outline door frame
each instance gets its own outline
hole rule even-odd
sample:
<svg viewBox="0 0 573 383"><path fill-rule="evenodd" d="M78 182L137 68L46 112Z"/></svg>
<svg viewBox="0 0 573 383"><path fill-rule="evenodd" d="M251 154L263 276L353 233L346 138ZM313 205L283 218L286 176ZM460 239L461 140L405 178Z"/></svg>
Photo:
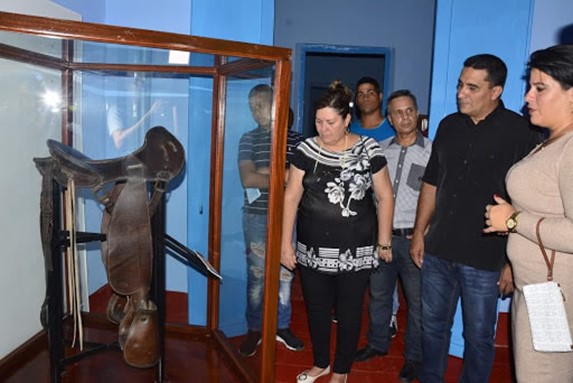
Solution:
<svg viewBox="0 0 573 383"><path fill-rule="evenodd" d="M394 77L394 49L387 47L357 46L321 44L298 43L295 48L295 54L298 59L298 76L294 76L296 81L298 77L298 83L293 86L294 91L293 94L296 119L294 123L295 131L302 132L303 128L304 108L304 101L307 63L307 55L314 53L325 53L339 56L344 55L377 55L384 56L385 60L382 89L384 96L382 107L385 111L386 99L389 94L390 89L393 89ZM352 88L355 84L346 84Z"/></svg>

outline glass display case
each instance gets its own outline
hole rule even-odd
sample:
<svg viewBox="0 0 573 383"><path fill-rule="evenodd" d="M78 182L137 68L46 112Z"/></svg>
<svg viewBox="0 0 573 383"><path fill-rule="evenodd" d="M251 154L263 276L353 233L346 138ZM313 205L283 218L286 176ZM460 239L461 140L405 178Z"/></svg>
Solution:
<svg viewBox="0 0 573 383"><path fill-rule="evenodd" d="M60 20L0 12L0 63L3 88L0 119L5 135L2 156L18 166L8 175L23 188L39 189L40 178L32 163L32 158L47 156L46 139L54 139L75 148L94 160L121 157L141 146L147 130L155 126L163 126L181 142L186 152L184 172L169 184L166 207L166 232L186 245L203 253L222 276L221 282L206 277L185 266L183 274L188 296L189 309L182 326L167 322L165 331L180 331L191 334L228 360L247 382L269 382L274 380L275 342L279 281L280 243L291 64L291 53L289 49L136 29ZM238 155L239 142L243 134L257 127L250 110L248 100L249 91L258 84L270 85L274 91L271 124L269 191L266 233L266 249L264 285L262 339L257 358L242 358L236 348L247 330L245 320L246 296L246 262L241 209L247 199L241 182ZM89 304L90 296L107 283L98 246L85 246L81 251L81 271L82 307L87 317L102 315ZM98 232L103 210L92 194L78 195L78 226L87 231ZM28 206L36 218L25 228L34 241L40 242L40 232L36 230L39 194L31 193L22 204ZM167 288L180 271L171 272L167 266ZM181 267L168 253L167 261ZM29 257L42 258L42 253L33 253Z"/></svg>

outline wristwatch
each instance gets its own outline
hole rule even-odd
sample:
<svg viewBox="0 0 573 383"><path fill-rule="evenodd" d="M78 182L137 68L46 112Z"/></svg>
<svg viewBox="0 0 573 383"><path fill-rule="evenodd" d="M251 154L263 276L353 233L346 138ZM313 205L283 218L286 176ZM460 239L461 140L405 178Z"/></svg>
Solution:
<svg viewBox="0 0 573 383"><path fill-rule="evenodd" d="M390 244L382 244L378 243L378 250L387 251L392 249L392 245Z"/></svg>
<svg viewBox="0 0 573 383"><path fill-rule="evenodd" d="M514 233L516 233L517 229L517 223L518 225L517 216L522 212L518 211L516 211L507 219L506 224L507 227L509 232Z"/></svg>

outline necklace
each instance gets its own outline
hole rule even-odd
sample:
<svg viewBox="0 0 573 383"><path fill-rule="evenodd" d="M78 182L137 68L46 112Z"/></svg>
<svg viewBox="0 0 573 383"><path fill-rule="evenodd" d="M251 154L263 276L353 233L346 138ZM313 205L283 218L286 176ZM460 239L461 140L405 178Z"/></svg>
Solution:
<svg viewBox="0 0 573 383"><path fill-rule="evenodd" d="M569 127L562 130L556 134L542 142L535 150L532 154L534 154L542 150L542 149L556 141L563 136L572 131L573 131L573 127Z"/></svg>
<svg viewBox="0 0 573 383"><path fill-rule="evenodd" d="M346 132L344 137L344 141L343 154L340 163L341 168L344 169L345 161L346 163L347 149L348 133ZM324 140L320 139L320 142L318 154L315 162L313 170L313 174L317 172L316 171L319 159L321 157L323 145L323 141Z"/></svg>

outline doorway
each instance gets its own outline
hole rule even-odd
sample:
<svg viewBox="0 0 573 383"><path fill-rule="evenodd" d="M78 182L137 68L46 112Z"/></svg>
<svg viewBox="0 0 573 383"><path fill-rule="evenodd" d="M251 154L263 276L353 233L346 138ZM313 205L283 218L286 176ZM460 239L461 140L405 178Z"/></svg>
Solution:
<svg viewBox="0 0 573 383"><path fill-rule="evenodd" d="M296 109L296 129L306 137L316 136L316 130L314 124L314 103L328 87L331 82L337 79L353 89L357 81L364 76L369 76L378 80L386 97L393 84L392 60L392 49L383 47L366 47L331 45L312 44L298 44L296 48L297 56L300 60L299 73L298 96L295 101ZM382 106L385 110L385 100Z"/></svg>

